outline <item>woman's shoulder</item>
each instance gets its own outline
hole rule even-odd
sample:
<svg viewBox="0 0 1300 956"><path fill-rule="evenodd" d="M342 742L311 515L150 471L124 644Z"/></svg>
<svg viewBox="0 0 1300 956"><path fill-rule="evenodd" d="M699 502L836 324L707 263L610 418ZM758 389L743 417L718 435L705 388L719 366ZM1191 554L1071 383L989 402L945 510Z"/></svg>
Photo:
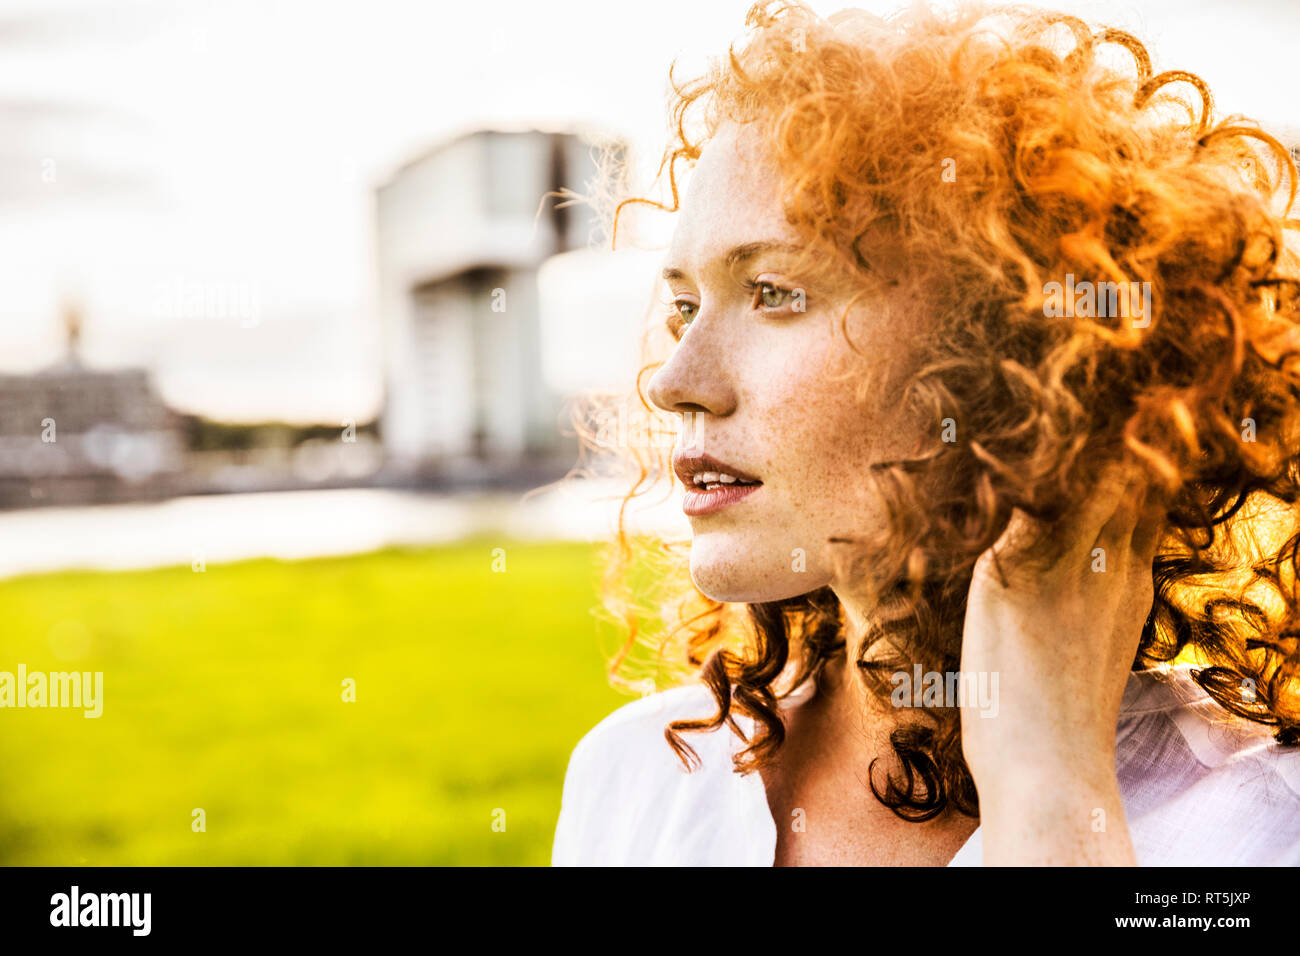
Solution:
<svg viewBox="0 0 1300 956"><path fill-rule="evenodd" d="M1300 866L1300 747L1282 745L1273 738L1273 728L1228 714L1195 680L1191 665L1132 673L1124 693L1117 736L1116 765L1125 816L1140 866ZM978 829L949 865L958 866L981 865L983 833Z"/></svg>
<svg viewBox="0 0 1300 956"><path fill-rule="evenodd" d="M1275 737L1275 727L1232 714L1210 696L1195 678L1196 667L1184 665L1158 671L1137 672L1132 676L1137 679L1126 694L1122 711L1119 742L1123 744L1128 734L1145 741L1155 737L1152 728L1166 727L1178 732L1170 735L1185 745L1186 751L1204 771L1252 775L1266 773L1270 782L1278 785L1290 800L1300 800L1300 746L1282 744ZM1164 720L1146 720L1158 716Z"/></svg>
<svg viewBox="0 0 1300 956"><path fill-rule="evenodd" d="M1191 667L1178 667L1157 675L1143 675L1140 691L1127 698L1118 747L1117 768L1140 862L1164 865L1300 865L1300 747L1284 745L1273 738L1274 728L1234 716L1221 707L1195 682Z"/></svg>
<svg viewBox="0 0 1300 956"><path fill-rule="evenodd" d="M720 819L735 812L737 799L753 801L747 790L763 785L753 776L746 782L734 773L735 734L725 725L713 731L682 734L682 738L700 758L698 767L690 771L665 739L665 729L673 720L710 718L718 709L711 692L703 684L692 684L654 693L620 706L590 729L574 747L567 768L552 853L552 865L684 864L715 861L700 858L719 851L725 856L740 838L728 828L748 823L744 813L724 827ZM714 828L706 840L700 837Z"/></svg>
<svg viewBox="0 0 1300 956"><path fill-rule="evenodd" d="M603 757L642 756L648 750L672 752L664 736L664 730L669 722L680 719L708 717L716 711L716 702L705 685L696 683L684 685L645 695L620 706L602 719L580 739L574 749L571 762Z"/></svg>

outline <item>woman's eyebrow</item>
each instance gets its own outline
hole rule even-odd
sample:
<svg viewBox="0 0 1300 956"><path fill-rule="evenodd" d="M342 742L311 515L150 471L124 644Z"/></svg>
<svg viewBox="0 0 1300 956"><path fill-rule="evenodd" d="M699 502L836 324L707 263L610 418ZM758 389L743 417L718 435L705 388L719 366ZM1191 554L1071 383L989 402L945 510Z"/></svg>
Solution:
<svg viewBox="0 0 1300 956"><path fill-rule="evenodd" d="M758 240L737 245L728 251L721 259L723 265L729 272L745 261L765 253L775 252L796 254L800 251L798 246L790 243L776 240ZM666 281L685 279L687 274L678 268L666 267L661 274Z"/></svg>

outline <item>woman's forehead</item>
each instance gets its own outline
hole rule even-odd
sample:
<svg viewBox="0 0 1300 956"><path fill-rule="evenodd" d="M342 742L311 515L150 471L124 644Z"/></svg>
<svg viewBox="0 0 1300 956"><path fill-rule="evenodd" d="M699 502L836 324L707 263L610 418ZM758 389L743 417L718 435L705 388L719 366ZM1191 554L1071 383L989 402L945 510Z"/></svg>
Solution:
<svg viewBox="0 0 1300 956"><path fill-rule="evenodd" d="M780 197L780 180L775 168L764 153L757 132L750 127L732 123L725 126L707 142L686 184L668 258L671 265L682 269L696 262L703 264L723 259L729 251L741 245L758 241L797 243L798 237L785 218Z"/></svg>
<svg viewBox="0 0 1300 956"><path fill-rule="evenodd" d="M687 184L687 198L693 191L711 196L729 193L735 195L742 194L759 199L768 198L774 202L780 179L778 169L767 145L756 125L727 122L704 145Z"/></svg>

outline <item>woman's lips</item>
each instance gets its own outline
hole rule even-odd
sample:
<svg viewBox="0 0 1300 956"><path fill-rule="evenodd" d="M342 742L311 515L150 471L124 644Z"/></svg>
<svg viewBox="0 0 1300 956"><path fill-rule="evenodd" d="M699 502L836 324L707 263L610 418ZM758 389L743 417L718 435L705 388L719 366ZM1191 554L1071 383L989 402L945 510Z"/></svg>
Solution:
<svg viewBox="0 0 1300 956"><path fill-rule="evenodd" d="M713 513L745 498L762 487L761 483L753 484L724 484L709 490L698 488L688 488L683 499L683 512L689 516L699 516Z"/></svg>

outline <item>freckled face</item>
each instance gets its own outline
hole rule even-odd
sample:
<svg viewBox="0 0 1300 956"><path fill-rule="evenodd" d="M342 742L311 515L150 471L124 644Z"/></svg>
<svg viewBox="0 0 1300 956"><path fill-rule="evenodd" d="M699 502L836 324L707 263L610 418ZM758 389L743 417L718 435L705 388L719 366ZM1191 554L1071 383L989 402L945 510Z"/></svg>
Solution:
<svg viewBox="0 0 1300 956"><path fill-rule="evenodd" d="M788 252L762 251L728 264L728 252L753 242L799 242L780 209L778 172L766 159L753 126L724 125L704 149L690 178L665 269L682 331L673 352L649 383L648 396L661 409L684 414L682 444L762 480L759 488L717 510L692 516L691 576L698 588L717 601L758 602L789 598L836 582L825 539L878 527L883 518L864 477L868 463L913 451L921 424L905 415L896 382L911 358L909 330L890 326L869 298L858 299L844 322L857 353L845 338L839 321L855 290L846 284L832 288L806 284L786 270L794 261ZM882 384L858 401L858 383L869 369Z"/></svg>

